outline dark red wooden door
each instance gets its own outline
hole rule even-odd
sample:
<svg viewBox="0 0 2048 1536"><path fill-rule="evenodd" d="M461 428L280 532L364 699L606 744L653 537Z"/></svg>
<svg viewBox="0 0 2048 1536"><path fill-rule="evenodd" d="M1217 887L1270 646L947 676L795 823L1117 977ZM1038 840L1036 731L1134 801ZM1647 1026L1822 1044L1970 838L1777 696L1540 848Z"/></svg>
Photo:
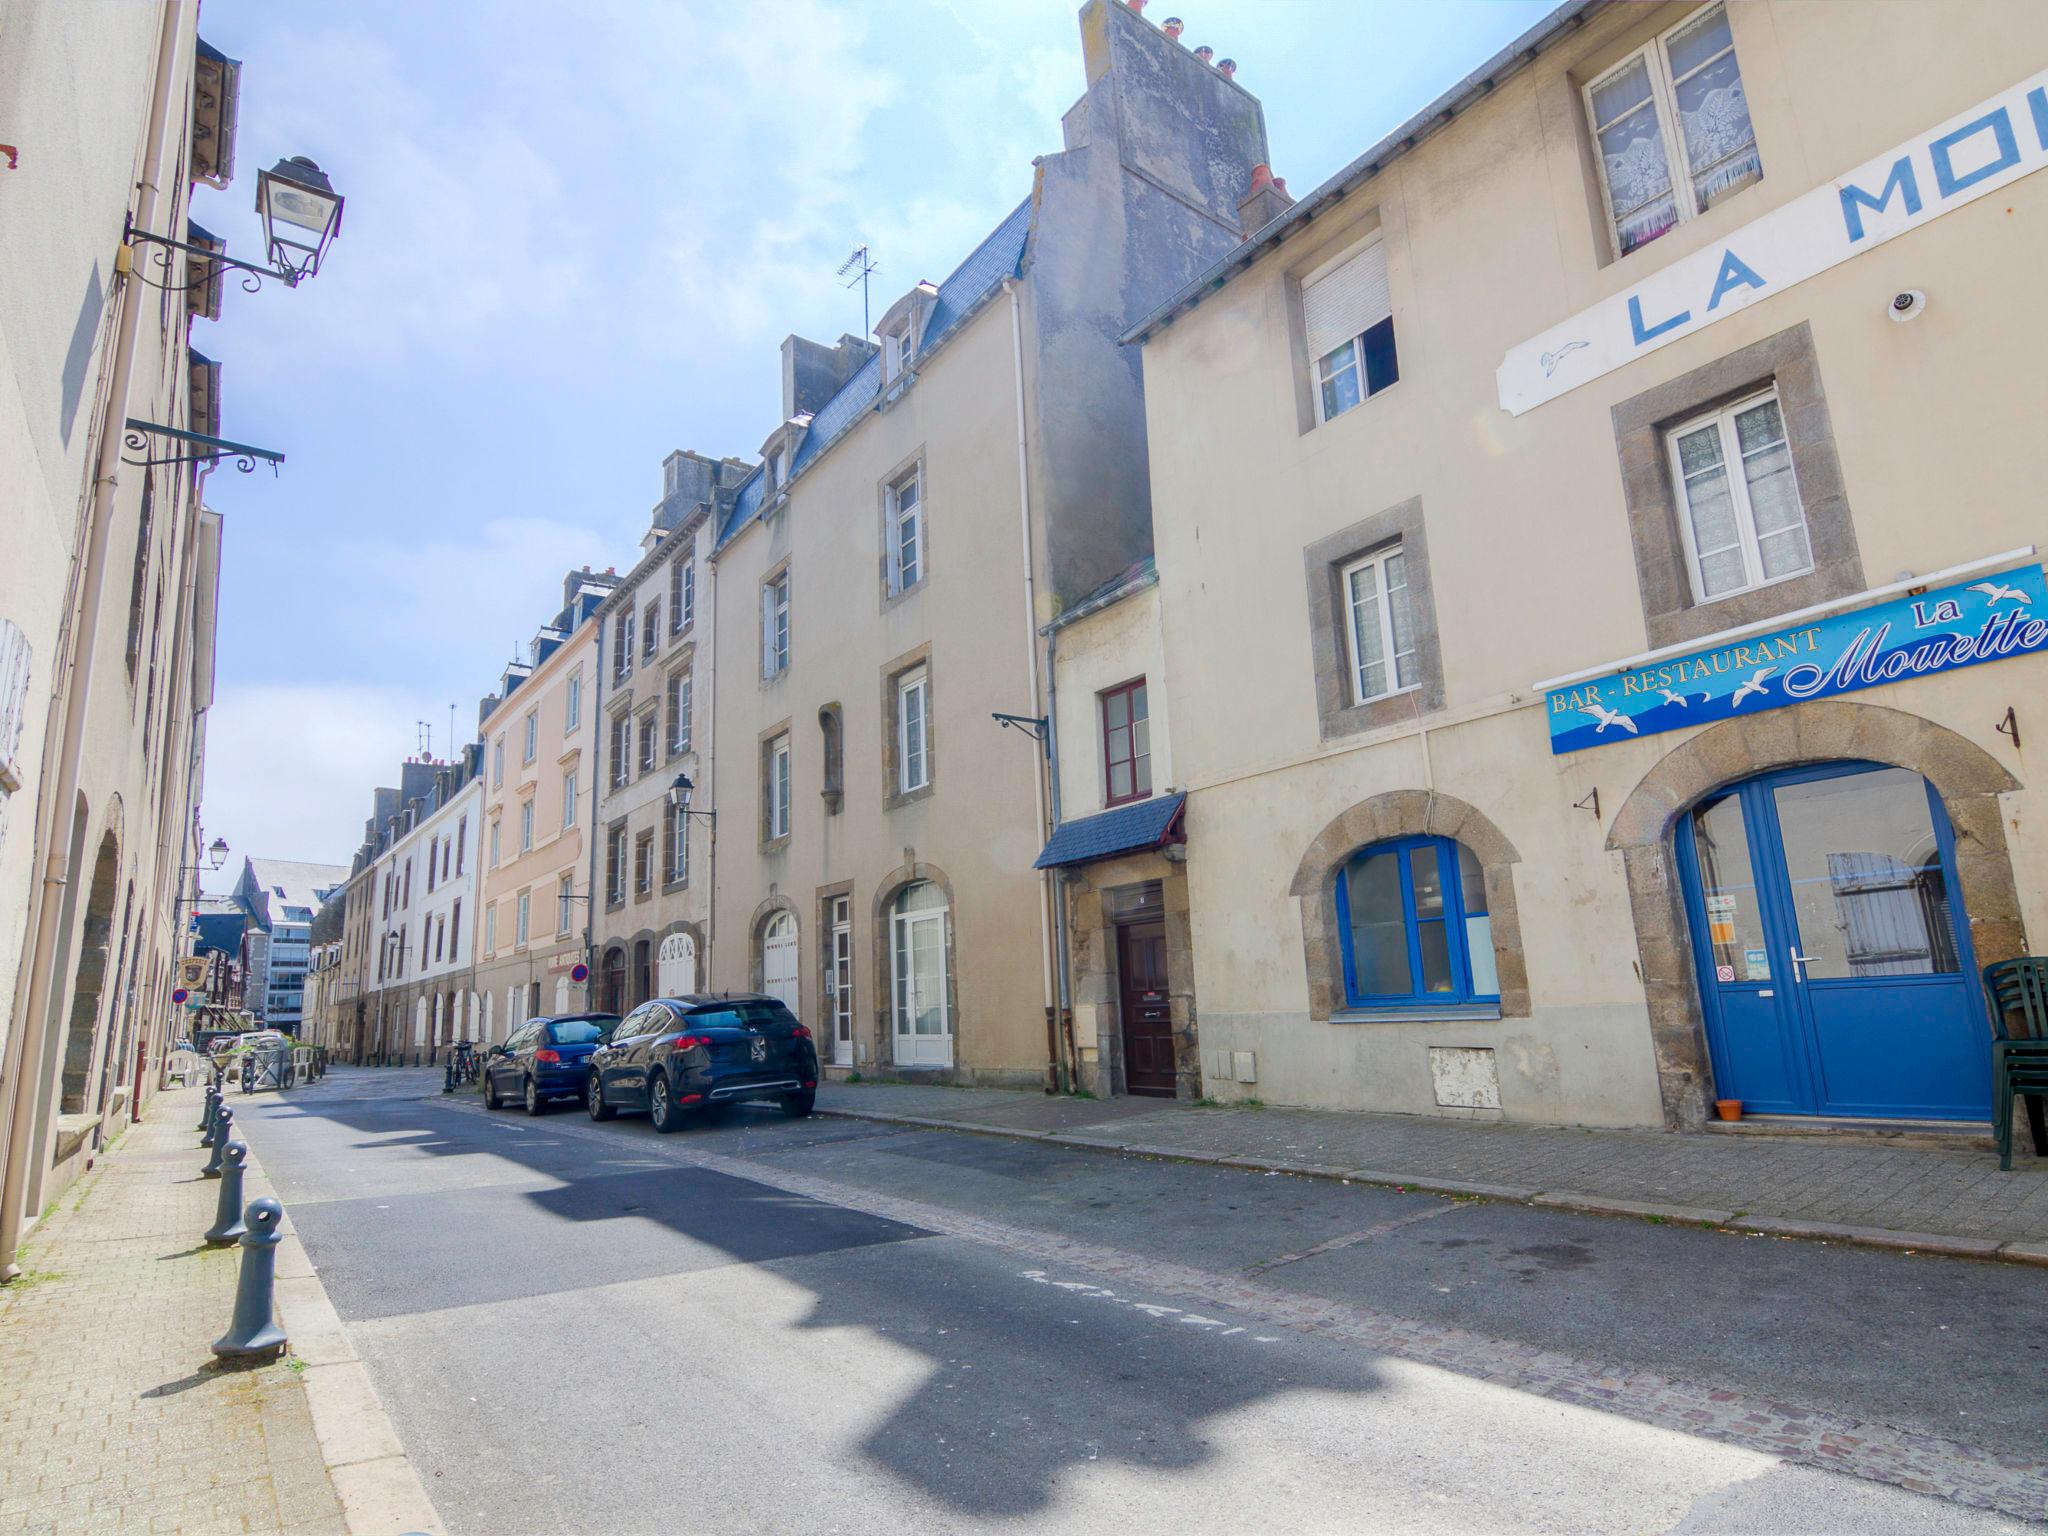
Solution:
<svg viewBox="0 0 2048 1536"><path fill-rule="evenodd" d="M1164 926L1159 920L1127 924L1118 929L1120 997L1127 1091L1134 1095L1174 1097L1176 1085L1173 1036L1167 981Z"/></svg>

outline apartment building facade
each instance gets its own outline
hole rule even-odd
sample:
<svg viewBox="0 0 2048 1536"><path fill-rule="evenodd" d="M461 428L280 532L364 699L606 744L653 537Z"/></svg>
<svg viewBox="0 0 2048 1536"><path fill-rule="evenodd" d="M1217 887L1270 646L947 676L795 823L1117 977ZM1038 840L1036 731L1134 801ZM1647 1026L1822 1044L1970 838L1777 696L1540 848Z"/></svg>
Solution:
<svg viewBox="0 0 2048 1536"><path fill-rule="evenodd" d="M382 1058L432 1062L456 1039L476 1039L478 1002L473 989L477 859L483 816L481 750L472 744L453 763L426 763L432 777L424 795L408 802L394 825L388 849L378 856L376 889L365 894L375 903L377 937L373 1008L379 1023L375 1046Z"/></svg>
<svg viewBox="0 0 2048 1536"><path fill-rule="evenodd" d="M585 570L567 573L561 610L538 631L527 660L507 669L498 692L482 700L479 725L483 744L482 835L475 989L482 999L478 1039L501 1044L526 1018L584 1008L587 995L593 841L590 832L597 758L598 609L617 583L616 573Z"/></svg>
<svg viewBox="0 0 2048 1536"><path fill-rule="evenodd" d="M596 693L601 724L592 784L598 859L594 1005L621 1014L651 996L696 993L709 977L710 897L710 821L685 813L677 780L709 783L708 696L713 626L710 562L716 531L750 465L679 450L663 461L663 496L654 509L640 561L621 578L596 615L600 633L610 636Z"/></svg>
<svg viewBox="0 0 2048 1536"><path fill-rule="evenodd" d="M872 340L786 344L781 418L717 534L712 768L716 917L710 971L715 986L773 991L791 1001L835 1070L1034 1086L1049 1080L1059 1040L1050 879L1033 868L1048 829L1041 624L1151 552L1145 426L1136 358L1119 332L1238 240L1238 206L1266 153L1262 109L1246 90L1122 4L1092 0L1079 17L1087 91L1064 119L1064 147L1039 159L1030 195L944 281L919 283L886 307Z"/></svg>
<svg viewBox="0 0 2048 1536"><path fill-rule="evenodd" d="M247 917L242 936L243 1007L266 1027L296 1033L302 1014L302 998L314 920L326 902L348 882L348 867L248 856L231 895Z"/></svg>
<svg viewBox="0 0 2048 1536"><path fill-rule="evenodd" d="M7 560L0 567L0 1202L0 1274L12 1275L16 1239L150 1093L172 1018L168 999L184 937L178 914L201 858L195 814L212 675L213 614L222 524L201 506L202 470L161 430L217 432L219 369L189 347L190 321L218 314L219 286L167 248L124 242L123 229L184 239L194 181L224 186L232 176L238 66L197 39L197 0L151 6L59 7L12 19L0 33L0 77L9 81L9 120L35 128L6 179L7 215L0 223L0 395L0 494L7 509ZM94 110L78 110L79 59L92 60Z"/></svg>
<svg viewBox="0 0 2048 1536"><path fill-rule="evenodd" d="M2039 947L2048 927L2048 803L2020 744L2048 678L2037 486L2048 471L2036 342L2048 320L2038 261L2048 185L2048 14L2025 3L1593 3L1572 3L1262 230L1127 335L1144 355L1174 771L1184 786L1198 1064L1213 1096L1490 1119L1695 1127L1718 1101L1785 1118L1982 1121L1991 1081L1978 967Z"/></svg>

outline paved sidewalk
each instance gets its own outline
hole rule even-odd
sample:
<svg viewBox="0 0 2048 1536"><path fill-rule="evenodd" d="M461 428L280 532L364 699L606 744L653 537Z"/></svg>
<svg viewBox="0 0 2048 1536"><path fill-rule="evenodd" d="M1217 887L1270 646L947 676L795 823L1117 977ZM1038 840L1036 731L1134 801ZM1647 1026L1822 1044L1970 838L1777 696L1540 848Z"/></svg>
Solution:
<svg viewBox="0 0 2048 1536"><path fill-rule="evenodd" d="M165 1091L32 1232L22 1250L23 1277L0 1291L0 1443L0 1533L252 1532L353 1533L439 1528L401 1456L395 1498L389 1462L352 1466L345 1432L364 1423L389 1425L376 1401L339 1403L337 1392L313 1390L302 1331L334 1346L304 1320L318 1321L323 1300L294 1237L279 1246L280 1298L294 1353L255 1369L219 1370L209 1348L231 1319L241 1249L208 1249L200 1238L215 1214L218 1184L198 1177L204 1158L195 1129L201 1093ZM247 1180L247 1199L271 1192L257 1169ZM296 1306L284 1299L293 1284L301 1289Z"/></svg>
<svg viewBox="0 0 2048 1536"><path fill-rule="evenodd" d="M820 1093L820 1110L854 1117L1031 1137L1066 1145L1185 1158L1611 1212L2003 1259L2048 1263L2048 1159L2035 1158L2023 1132L2012 1172L2001 1172L1991 1151L1855 1137L1601 1131L1405 1116L1276 1108L1208 1107L1132 1098L1097 1101L1032 1093L888 1083L828 1083Z"/></svg>

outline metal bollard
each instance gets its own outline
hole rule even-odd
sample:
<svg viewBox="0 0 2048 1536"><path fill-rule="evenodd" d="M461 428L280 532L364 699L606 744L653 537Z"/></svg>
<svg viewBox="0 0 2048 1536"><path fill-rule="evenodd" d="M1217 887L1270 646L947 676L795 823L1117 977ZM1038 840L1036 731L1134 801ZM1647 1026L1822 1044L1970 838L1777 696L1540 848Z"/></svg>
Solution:
<svg viewBox="0 0 2048 1536"><path fill-rule="evenodd" d="M455 1072L454 1059L452 1054L445 1067L443 1094L453 1094L455 1087Z"/></svg>
<svg viewBox="0 0 2048 1536"><path fill-rule="evenodd" d="M211 1084L207 1085L202 1117L198 1128L202 1138L202 1144L210 1144L214 1119L221 1102L219 1091Z"/></svg>
<svg viewBox="0 0 2048 1536"><path fill-rule="evenodd" d="M211 1346L214 1354L225 1360L243 1360L275 1357L287 1344L287 1334L273 1319L276 1248L281 1239L282 1206L276 1199L267 1197L252 1202L244 1213L247 1229L239 1239L243 1250L233 1316L228 1332Z"/></svg>
<svg viewBox="0 0 2048 1536"><path fill-rule="evenodd" d="M234 1115L233 1107L223 1104L220 1109L216 1121L215 1138L211 1144L213 1153L202 1170L202 1178L218 1177L221 1172L224 1147L229 1139Z"/></svg>
<svg viewBox="0 0 2048 1536"><path fill-rule="evenodd" d="M223 1150L218 1199L214 1224L204 1235L204 1240L211 1246L228 1246L241 1238L248 1230L243 1218L244 1167L247 1155L246 1145L239 1141L230 1141Z"/></svg>
<svg viewBox="0 0 2048 1536"><path fill-rule="evenodd" d="M196 1129L202 1133L210 1132L211 1118L216 1094L213 1086L209 1083L203 1096L202 1113Z"/></svg>

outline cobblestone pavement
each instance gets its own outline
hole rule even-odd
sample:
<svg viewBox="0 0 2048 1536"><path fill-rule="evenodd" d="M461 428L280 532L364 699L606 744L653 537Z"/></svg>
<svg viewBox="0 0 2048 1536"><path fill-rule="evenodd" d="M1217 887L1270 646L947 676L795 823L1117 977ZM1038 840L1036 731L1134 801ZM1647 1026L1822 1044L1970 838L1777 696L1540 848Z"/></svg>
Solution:
<svg viewBox="0 0 2048 1536"><path fill-rule="evenodd" d="M0 1533L254 1532L341 1533L347 1529L295 1363L283 1362L253 1370L216 1371L209 1347L231 1317L239 1249L207 1249L199 1239L215 1215L217 1183L199 1180L198 1092L160 1094L143 1123L131 1127L31 1234L21 1253L24 1276L0 1292Z"/></svg>
<svg viewBox="0 0 2048 1536"><path fill-rule="evenodd" d="M886 1083L831 1083L820 1092L820 1108L834 1113L893 1117L1044 1137L1057 1143L1210 1158L1221 1157L1382 1182L1425 1181L1468 1186L1507 1198L1595 1201L1681 1209L1704 1220L1777 1221L1946 1238L2048 1262L2048 1160L2034 1157L2022 1131L2012 1172L2001 1172L1993 1152L1854 1137L1602 1131L1404 1116L1277 1108L1205 1107L1131 1098L1100 1101L1054 1098L1038 1093Z"/></svg>

